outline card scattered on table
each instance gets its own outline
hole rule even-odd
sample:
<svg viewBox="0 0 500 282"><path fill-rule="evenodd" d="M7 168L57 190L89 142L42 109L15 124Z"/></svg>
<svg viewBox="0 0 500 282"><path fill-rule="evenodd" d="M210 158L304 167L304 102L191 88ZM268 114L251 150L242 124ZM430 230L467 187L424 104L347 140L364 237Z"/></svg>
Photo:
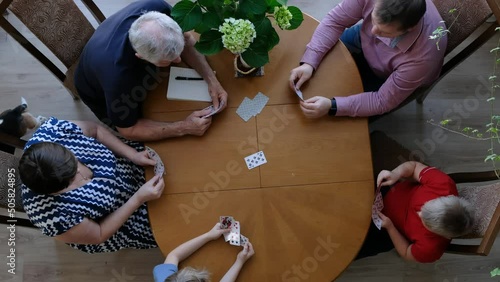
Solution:
<svg viewBox="0 0 500 282"><path fill-rule="evenodd" d="M264 164L267 163L267 160L263 152L264 151L260 151L256 153L255 153L244 158L246 164L249 170Z"/></svg>
<svg viewBox="0 0 500 282"><path fill-rule="evenodd" d="M144 148L146 148L149 158L154 160L156 163L154 167L154 174L157 175L159 174L162 175L166 172L165 171L164 165L160 157L157 153L156 151L155 151L151 148L147 146Z"/></svg>
<svg viewBox="0 0 500 282"><path fill-rule="evenodd" d="M384 207L382 194L379 192L377 192L372 209L372 219L377 228L380 230L382 225L382 221L378 214Z"/></svg>
<svg viewBox="0 0 500 282"><path fill-rule="evenodd" d="M252 99L245 97L240 105L236 111L236 112L246 123L251 117L255 116L260 113L265 106L269 100L269 97L260 92Z"/></svg>
<svg viewBox="0 0 500 282"><path fill-rule="evenodd" d="M243 246L249 241L248 238L241 234L240 229L240 225L239 221L233 220L235 219L231 216L220 216L220 220L219 221L222 229L230 229L230 233L225 233L223 234L226 242L228 242L232 245L239 246Z"/></svg>

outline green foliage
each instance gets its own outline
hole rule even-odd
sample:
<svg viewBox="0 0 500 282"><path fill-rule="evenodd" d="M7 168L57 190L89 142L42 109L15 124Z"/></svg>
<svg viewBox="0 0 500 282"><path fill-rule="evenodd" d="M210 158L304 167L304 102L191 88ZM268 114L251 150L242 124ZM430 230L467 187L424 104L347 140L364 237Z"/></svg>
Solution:
<svg viewBox="0 0 500 282"><path fill-rule="evenodd" d="M491 276L491 277L500 276L500 268L496 268L494 269L490 272Z"/></svg>
<svg viewBox="0 0 500 282"><path fill-rule="evenodd" d="M194 30L200 34L200 38L194 47L201 53L207 55L213 55L226 48L236 54L240 54L247 64L253 67L259 67L269 62L268 52L279 43L279 36L270 20L272 17L279 28L290 30L298 28L303 20L303 14L299 8L292 6L287 6L287 0L182 0L173 6L171 16L180 26L184 32ZM255 30L256 36L250 36L249 28ZM244 23L238 20L249 20ZM246 35L241 35L243 30ZM239 40L244 41L239 44Z"/></svg>

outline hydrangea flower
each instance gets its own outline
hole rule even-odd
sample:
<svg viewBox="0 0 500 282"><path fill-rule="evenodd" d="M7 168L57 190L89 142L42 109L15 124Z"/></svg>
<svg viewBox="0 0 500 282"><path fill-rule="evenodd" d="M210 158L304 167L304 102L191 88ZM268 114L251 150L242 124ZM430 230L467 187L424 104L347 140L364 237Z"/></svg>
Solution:
<svg viewBox="0 0 500 282"><path fill-rule="evenodd" d="M274 17L278 26L282 29L286 29L290 27L291 26L290 21L293 17L290 11L285 6L281 6L279 7L275 7L274 10Z"/></svg>
<svg viewBox="0 0 500 282"><path fill-rule="evenodd" d="M219 32L223 33L222 38L223 46L230 51L235 54L243 53L250 45L256 37L255 26L249 20L229 18L224 20L224 22L219 28Z"/></svg>

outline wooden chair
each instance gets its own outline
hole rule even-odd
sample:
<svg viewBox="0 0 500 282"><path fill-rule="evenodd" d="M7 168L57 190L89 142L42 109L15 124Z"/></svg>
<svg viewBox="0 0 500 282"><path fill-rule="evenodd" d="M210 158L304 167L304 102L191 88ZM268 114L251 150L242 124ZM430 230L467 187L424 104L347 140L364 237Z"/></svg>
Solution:
<svg viewBox="0 0 500 282"><path fill-rule="evenodd" d="M18 166L19 162L19 158L9 153L0 150L0 167L4 168L3 172L0 176L0 207L6 209L8 215L0 215L0 223L9 225L14 223L16 226L35 227L28 219L17 216L17 213L24 213L24 209L22 204L21 189L21 184ZM16 141L11 144L21 148L23 148L26 142L26 141L18 139L21 141ZM15 197L11 196L13 189ZM13 175L9 175L9 171L13 173ZM12 199L16 199L14 203L12 203Z"/></svg>
<svg viewBox="0 0 500 282"><path fill-rule="evenodd" d="M74 72L79 60L80 55L85 45L92 35L95 30L89 21L82 12L72 0L3 0L0 4L0 13L4 16L0 16L0 26L11 36L47 68L59 79L68 90L74 99L80 99L74 85ZM65 72L58 68L48 57L43 54L12 25L7 18L11 16L4 13L7 9L11 11L63 64L67 68ZM92 0L82 0L99 24L106 19L105 17Z"/></svg>
<svg viewBox="0 0 500 282"><path fill-rule="evenodd" d="M494 171L489 172L455 173L448 175L457 183L474 183L463 187L459 187L459 195L465 198L471 203L475 210L477 221L474 226L472 233L456 239L467 239L482 238L480 243L475 245L465 244L459 244L454 241L448 247L447 252L451 253L467 255L476 255L487 256L491 249L500 229L500 182L498 181L492 184L478 186L473 184L479 182L483 182L487 181L498 180L498 178Z"/></svg>
<svg viewBox="0 0 500 282"><path fill-rule="evenodd" d="M453 241L449 246L446 252L467 255L481 255L486 256L490 251L500 229L500 180L495 183L489 185L479 186L475 185L459 187L459 195L470 201L475 210L477 220L474 226L472 233L456 239L467 239L482 238L480 245L470 245L458 244ZM393 169L405 161L411 159L411 152L407 149L381 131L375 131L370 134L375 180L379 172L384 169ZM487 172L453 173L448 175L457 183L472 183L499 180L494 171L487 171Z"/></svg>
<svg viewBox="0 0 500 282"><path fill-rule="evenodd" d="M449 29L447 47L445 53L445 62L438 78L432 85L419 88L399 105L396 108L385 114L371 117L370 123L401 108L414 100L421 104L435 85L445 76L462 62L476 51L480 47L495 35L495 29L500 26L500 1L496 0L432 0ZM452 56L450 53L459 45L466 40L477 30L484 25L485 23L488 27L474 40L469 43L463 50ZM486 22L493 14L496 18L496 21L489 23ZM453 13L449 12L454 8L458 9Z"/></svg>

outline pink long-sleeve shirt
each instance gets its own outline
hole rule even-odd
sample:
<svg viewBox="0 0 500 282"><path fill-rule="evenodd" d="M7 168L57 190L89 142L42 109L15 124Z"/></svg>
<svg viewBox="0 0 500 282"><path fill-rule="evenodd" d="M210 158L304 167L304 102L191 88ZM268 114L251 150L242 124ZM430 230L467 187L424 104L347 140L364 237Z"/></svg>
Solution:
<svg viewBox="0 0 500 282"><path fill-rule="evenodd" d="M387 79L378 91L361 93L345 97L336 97L337 109L337 116L370 116L382 114L395 108L419 87L429 85L438 78L442 65L448 38L444 37L439 41L439 49L435 41L428 38L436 28L443 25L441 17L431 0L426 0L426 13L416 26L404 35L393 49L390 45L392 38L379 37L371 33L372 26L372 13L376 0L344 0L340 4L333 8L321 22L315 31L300 62L309 64L317 69L324 56L337 42L344 30L356 24L359 20L363 19L360 35L364 56L373 71L378 77ZM336 95L333 88L331 97Z"/></svg>

